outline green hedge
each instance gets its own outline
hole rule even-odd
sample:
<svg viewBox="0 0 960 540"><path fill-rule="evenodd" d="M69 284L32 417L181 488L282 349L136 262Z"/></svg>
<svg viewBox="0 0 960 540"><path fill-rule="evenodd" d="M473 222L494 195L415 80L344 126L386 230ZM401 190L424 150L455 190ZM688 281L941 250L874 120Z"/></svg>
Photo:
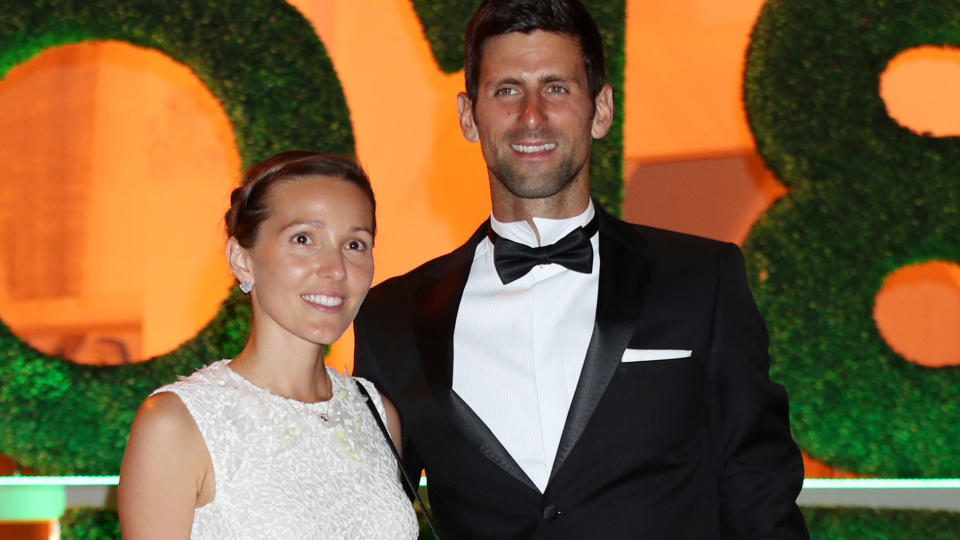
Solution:
<svg viewBox="0 0 960 540"><path fill-rule="evenodd" d="M906 265L928 261L960 261L960 142L955 138L938 139L909 131L890 118L878 93L880 73L899 52L921 45L960 45L960 6L957 2L897 0L779 0L766 2L753 31L745 74L745 105L758 150L770 170L790 189L756 224L744 246L754 294L770 328L772 373L790 392L792 427L800 446L816 459L859 474L889 477L960 477L960 399L960 367L926 368L904 360L881 338L872 315L875 297L887 275Z"/></svg>
<svg viewBox="0 0 960 540"><path fill-rule="evenodd" d="M61 540L120 540L121 536L117 510L109 509L75 508L68 508L60 520L61 534ZM421 520L419 540L433 540L434 537L427 526Z"/></svg>
<svg viewBox="0 0 960 540"><path fill-rule="evenodd" d="M888 510L861 508L834 508L806 507L802 509L812 540L933 540L937 539L948 540L956 539L960 530L960 513L937 511L909 510Z"/></svg>
<svg viewBox="0 0 960 540"><path fill-rule="evenodd" d="M623 191L623 118L625 51L625 0L582 0L599 27L604 46L607 80L614 90L615 111L613 124L608 134L602 139L594 141L590 162L591 184L593 197L608 211L616 215L621 215ZM438 66L447 73L455 73L463 68L463 46L466 27L475 9L482 3L478 0L411 0L418 15Z"/></svg>
<svg viewBox="0 0 960 540"><path fill-rule="evenodd" d="M121 537L117 511L112 509L68 508L65 513L60 519L61 535L61 540L119 540Z"/></svg>
<svg viewBox="0 0 960 540"><path fill-rule="evenodd" d="M6 3L0 22L0 76L49 47L91 40L118 40L158 50L192 69L221 103L234 128L236 144L245 167L284 149L307 148L352 155L354 144L348 110L332 65L309 23L293 8L282 0L164 0L128 0L123 2L96 0L26 0ZM247 300L234 289L214 319L193 338L173 352L141 364L115 367L82 366L59 358L51 358L29 347L0 322L0 452L41 474L117 474L133 412L151 390L218 358L234 356L245 342L250 314Z"/></svg>
<svg viewBox="0 0 960 540"><path fill-rule="evenodd" d="M802 510L813 540L914 540L955 539L960 528L960 514L947 512L923 511L880 510L859 508L834 508L806 507ZM104 540L121 538L116 510L69 509L61 519L61 539L66 540ZM425 540L433 537L427 529L422 526L420 538Z"/></svg>

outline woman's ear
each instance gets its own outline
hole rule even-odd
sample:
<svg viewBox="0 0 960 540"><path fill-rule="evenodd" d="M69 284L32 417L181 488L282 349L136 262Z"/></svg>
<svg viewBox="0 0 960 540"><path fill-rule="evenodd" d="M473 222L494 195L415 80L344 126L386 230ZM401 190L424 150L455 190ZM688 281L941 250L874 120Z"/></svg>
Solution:
<svg viewBox="0 0 960 540"><path fill-rule="evenodd" d="M229 268L239 283L253 284L253 276L252 267L247 249L241 246L235 237L231 237L227 240L226 247L226 256Z"/></svg>

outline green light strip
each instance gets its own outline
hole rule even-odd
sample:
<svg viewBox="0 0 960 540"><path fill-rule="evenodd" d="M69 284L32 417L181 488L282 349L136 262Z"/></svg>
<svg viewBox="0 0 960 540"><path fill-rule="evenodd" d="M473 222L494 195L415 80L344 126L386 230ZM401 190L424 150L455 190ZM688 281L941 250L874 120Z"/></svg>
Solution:
<svg viewBox="0 0 960 540"><path fill-rule="evenodd" d="M7 486L116 486L119 480L119 476L0 476L0 487Z"/></svg>
<svg viewBox="0 0 960 540"><path fill-rule="evenodd" d="M66 505L66 488L62 486L52 485L28 486L19 485L15 486L0 486L0 522L19 522L46 521L56 519L63 515Z"/></svg>
<svg viewBox="0 0 960 540"><path fill-rule="evenodd" d="M804 479L803 489L816 490L849 489L869 490L874 489L911 489L915 490L928 489L960 489L960 479Z"/></svg>
<svg viewBox="0 0 960 540"><path fill-rule="evenodd" d="M804 479L803 488L809 490L856 489L960 489L960 478L954 479ZM7 486L117 486L119 476L0 476L0 487ZM420 481L420 487L427 487L427 482L426 476L421 476Z"/></svg>

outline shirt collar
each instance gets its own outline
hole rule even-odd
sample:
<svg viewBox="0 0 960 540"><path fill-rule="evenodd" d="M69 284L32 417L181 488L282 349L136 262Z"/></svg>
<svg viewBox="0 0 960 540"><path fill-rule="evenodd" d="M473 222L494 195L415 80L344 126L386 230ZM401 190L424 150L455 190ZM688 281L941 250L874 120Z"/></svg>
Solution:
<svg viewBox="0 0 960 540"><path fill-rule="evenodd" d="M592 200L588 200L588 206L584 212L574 217L561 219L553 219L537 217L532 218L540 235L540 246L553 244L575 229L589 223L596 213ZM507 222L500 222L491 213L490 220L490 226L495 233L504 238L532 247L538 247L537 236L530 224L525 221Z"/></svg>

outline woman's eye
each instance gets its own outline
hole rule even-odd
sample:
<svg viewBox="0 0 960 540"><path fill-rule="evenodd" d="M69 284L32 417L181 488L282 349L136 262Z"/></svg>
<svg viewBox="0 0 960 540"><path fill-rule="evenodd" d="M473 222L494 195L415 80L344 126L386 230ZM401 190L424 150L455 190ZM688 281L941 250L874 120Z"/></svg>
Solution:
<svg viewBox="0 0 960 540"><path fill-rule="evenodd" d="M307 234L303 233L296 233L291 239L293 243L300 245L307 245L311 244L311 239Z"/></svg>
<svg viewBox="0 0 960 540"><path fill-rule="evenodd" d="M353 240L348 242L346 246L348 250L358 251L362 251L366 250L367 246L365 242L358 240Z"/></svg>

